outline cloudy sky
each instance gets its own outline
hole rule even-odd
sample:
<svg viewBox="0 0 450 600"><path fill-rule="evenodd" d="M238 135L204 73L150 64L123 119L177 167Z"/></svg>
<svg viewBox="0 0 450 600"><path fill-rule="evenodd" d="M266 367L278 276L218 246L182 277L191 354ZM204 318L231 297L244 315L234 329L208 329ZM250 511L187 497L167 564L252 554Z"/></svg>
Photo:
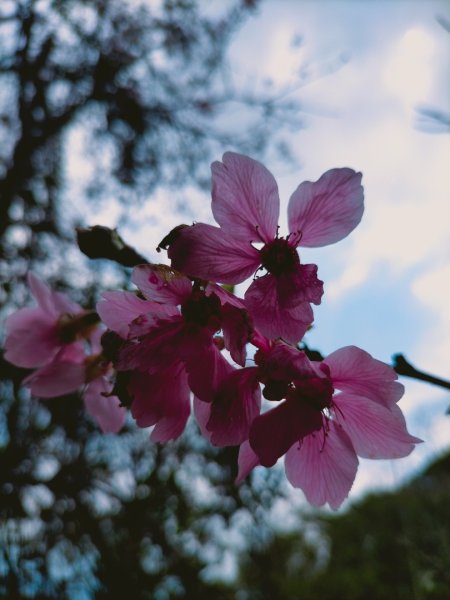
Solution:
<svg viewBox="0 0 450 600"><path fill-rule="evenodd" d="M318 263L320 276L325 282L325 294L321 306L315 309L315 326L306 341L326 354L351 343L390 363L392 353L403 352L416 367L449 378L450 326L450 266L449 226L450 222L450 134L425 130L417 109L424 104L450 113L450 34L437 20L450 20L450 6L446 0L267 0L236 36L231 49L232 75L236 82L272 79L274 86L293 86L292 96L302 103L306 127L292 134L290 141L298 164L295 168L279 161L266 165L278 180L282 202L282 227L289 195L302 180L315 180L329 168L348 166L362 172L367 207L361 224L346 240L326 248L303 250L302 261ZM362 491L402 481L418 467L450 445L450 417L443 416L450 400L447 392L405 378L406 394L400 405L406 414L410 432L426 440L411 456L400 461L363 461L351 498ZM135 220L146 223L141 242L145 246L150 238L158 240L181 221L176 214L161 222L166 200L162 193L159 204L154 198ZM213 221L205 195L192 194L189 201L198 221ZM114 227L114 212L109 210L108 222L93 215L93 221ZM137 231L133 229L133 238L140 247Z"/></svg>
<svg viewBox="0 0 450 600"><path fill-rule="evenodd" d="M315 327L308 337L309 344L327 353L343 345L356 344L388 363L394 352L403 352L417 367L449 378L450 340L450 237L450 134L424 132L417 108L426 104L450 112L450 35L436 18L450 19L450 4L440 1L300 1L267 1L256 17L241 32L234 47L237 74L259 71L279 84L294 83L302 72L308 73L307 83L296 93L305 109L306 128L293 136L292 141L301 168L290 170L283 164L268 165L277 177L285 204L297 184L306 179L315 180L328 168L349 166L362 172L367 206L362 223L344 242L325 248L302 252L304 262L317 262L326 289L322 305L315 310ZM363 462L354 492L402 480L418 466L450 445L450 421L443 415L450 399L447 392L405 378L406 394L401 403L411 431L426 441L411 457L398 461Z"/></svg>

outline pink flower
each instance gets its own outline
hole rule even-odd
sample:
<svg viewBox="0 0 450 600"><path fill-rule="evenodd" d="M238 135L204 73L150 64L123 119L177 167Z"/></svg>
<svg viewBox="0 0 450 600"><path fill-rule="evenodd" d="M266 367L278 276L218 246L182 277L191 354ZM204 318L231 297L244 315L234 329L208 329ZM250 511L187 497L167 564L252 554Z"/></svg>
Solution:
<svg viewBox="0 0 450 600"><path fill-rule="evenodd" d="M190 391L187 379L187 374L182 363L178 362L167 369L151 375L140 371L134 371L131 376L128 390L133 399L131 410L132 415L139 427L147 427L155 425L150 438L154 442L165 442L179 437L184 430L190 413Z"/></svg>
<svg viewBox="0 0 450 600"><path fill-rule="evenodd" d="M87 354L87 347L82 342L77 342L64 347L55 355L52 361L36 370L24 379L24 385L28 387L33 395L40 398L53 398L73 393L81 389L86 409L88 413L98 424L103 432L118 432L125 423L126 415L126 410L121 404L119 399L112 394L112 384L111 379L112 371L110 363L104 358L101 352L100 339L102 332L99 327L90 337L90 354Z"/></svg>
<svg viewBox="0 0 450 600"><path fill-rule="evenodd" d="M30 272L28 276L28 283L32 293L39 305L34 308L29 307L18 310L6 319L5 328L6 332L5 349L5 359L18 367L30 368L38 367L49 363L61 350L82 337L88 336L92 327L96 322L96 318L91 312L85 311L77 304L61 293L51 290L47 284Z"/></svg>
<svg viewBox="0 0 450 600"><path fill-rule="evenodd" d="M53 290L30 271L28 281L31 291L38 303L38 307L19 309L6 320L5 358L15 365L26 368L38 368L24 379L24 383L35 397L51 398L73 393L82 388L87 411L99 424L103 431L118 431L124 423L126 412L116 397L110 395L112 386L108 378L111 368L101 355L100 340L101 331L98 327L98 315L92 311L86 311L63 294Z"/></svg>
<svg viewBox="0 0 450 600"><path fill-rule="evenodd" d="M284 453L287 478L294 487L300 487L311 504L319 506L327 503L334 509L338 508L348 494L355 478L358 464L358 456L371 459L398 458L407 456L421 440L408 433L403 415L397 404L403 393L403 386L396 381L397 375L389 366L373 358L361 349L351 346L338 350L319 363L309 361L303 353L286 345L276 344L268 351L263 351L254 358L262 371L261 378L269 389L265 396L280 401L278 405L254 419L250 428L248 444L242 446L239 461L239 481L257 464L271 467Z"/></svg>
<svg viewBox="0 0 450 600"><path fill-rule="evenodd" d="M49 363L37 369L25 378L23 382L26 387L28 387L33 395L40 398L52 398L76 392L85 383L86 375L86 371L85 360L86 356L84 346L79 342L62 348Z"/></svg>
<svg viewBox="0 0 450 600"><path fill-rule="evenodd" d="M112 372L109 370L98 376L88 383L84 391L83 396L85 407L87 412L98 424L103 433L116 433L121 430L124 425L126 420L127 410L121 403L118 397L112 393L113 389L113 385L111 379Z"/></svg>
<svg viewBox="0 0 450 600"><path fill-rule="evenodd" d="M334 243L346 237L360 222L363 212L363 190L361 186L361 174L347 168L329 170L316 182L305 182L299 185L290 198L288 209L289 234L285 237L278 237L279 196L276 182L270 172L260 163L246 156L229 152L223 155L223 162L212 163L212 211L220 228L201 223L179 229L170 244L169 255L175 268L189 275L213 281L233 284L240 283L263 267L268 273L253 281L245 295L245 303L258 329L269 338L281 337L294 343L300 340L314 319L310 303L319 304L323 293L323 282L317 278L317 265L301 264L296 248L300 246L315 247ZM258 250L254 244L263 244Z"/></svg>
<svg viewBox="0 0 450 600"><path fill-rule="evenodd" d="M216 388L211 395L211 402L205 402L194 398L194 411L202 433L212 444L220 447L227 446L240 445L248 439L250 428L255 418L259 415L261 407L261 393L258 378L258 369L254 367L248 367L240 369L235 369L230 365L228 373L224 374Z"/></svg>
<svg viewBox="0 0 450 600"><path fill-rule="evenodd" d="M127 342L121 351L116 365L119 370L139 370L152 375L182 362L188 374L190 388L199 398L208 397L211 390L215 387L226 362L218 349L219 338L214 337L219 331L223 330L223 342L230 352L233 359L241 364L245 363L245 346L249 339L252 330L241 301L212 283L205 286L197 282L193 284L188 278L161 265L142 265L135 268L132 280L151 303L146 308L146 312L138 316L132 311ZM105 319L106 313L105 304L97 306L100 313ZM158 301L164 301L166 305L159 305ZM108 304L113 297L106 298ZM110 319L104 320L108 326Z"/></svg>
<svg viewBox="0 0 450 600"><path fill-rule="evenodd" d="M221 354L219 346L224 344L235 360L241 364L245 363L245 347L252 331L242 301L215 285L209 284L205 286L198 282L193 284L188 278L163 265L140 265L134 269L132 279L146 299L142 300L130 292L108 292L97 306L98 311L106 325L127 340L119 351L116 366L119 371L126 371L128 379L127 390L132 399L131 412L138 425L144 427L155 425L150 439L161 442L178 437L183 431L190 412L190 392L208 402L224 375L231 367ZM224 339L215 336L221 330Z"/></svg>

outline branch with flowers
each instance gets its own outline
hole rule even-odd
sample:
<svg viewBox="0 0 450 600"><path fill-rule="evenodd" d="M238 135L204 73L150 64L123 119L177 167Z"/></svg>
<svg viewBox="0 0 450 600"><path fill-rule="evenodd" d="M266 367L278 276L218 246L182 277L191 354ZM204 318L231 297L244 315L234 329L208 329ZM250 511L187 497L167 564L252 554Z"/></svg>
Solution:
<svg viewBox="0 0 450 600"><path fill-rule="evenodd" d="M212 211L218 227L201 223L176 227L159 245L166 250L171 264L151 264L125 243L116 232L100 226L77 231L79 247L90 258L108 258L133 269L131 280L138 291L106 291L94 310L85 310L29 272L28 281L38 307L20 309L6 320L5 359L18 366L33 370L23 382L35 397L50 398L82 389L86 409L104 432L117 432L123 427L128 409L139 427L153 427L150 440L163 444L180 436L192 411L204 436L217 447L239 446L237 484L258 466L271 467L284 455L286 476L292 486L302 489L311 505L338 508L350 492L358 467L358 458L389 459L407 457L421 440L409 433L398 403L405 391L394 369L353 345L339 349L326 357L308 348L302 340L314 319L311 304L321 304L324 283L318 278L316 264L303 264L296 248L326 246L344 238L359 224L364 210L361 174L348 168L330 169L315 182L302 182L291 196L288 207L289 233L283 237L278 234L279 199L276 181L263 165L249 157L229 152L212 165ZM253 280L242 299L233 294L234 286L253 276ZM418 378L405 370L405 362L397 359L396 371Z"/></svg>

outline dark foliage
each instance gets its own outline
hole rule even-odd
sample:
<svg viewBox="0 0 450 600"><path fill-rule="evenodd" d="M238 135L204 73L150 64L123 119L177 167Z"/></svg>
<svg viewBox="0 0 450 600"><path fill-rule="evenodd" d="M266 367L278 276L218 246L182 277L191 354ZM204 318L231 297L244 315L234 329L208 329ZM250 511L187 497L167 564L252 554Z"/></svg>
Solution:
<svg viewBox="0 0 450 600"><path fill-rule="evenodd" d="M450 555L450 515L448 509L450 498L450 455L445 455L427 468L425 472L396 492L374 494L355 504L345 514L304 519L302 529L283 536L276 536L264 547L252 548L243 562L239 587L242 599L262 600L276 598L282 600L302 599L309 600L320 598L324 600L361 600L368 597L378 600L445 600L450 598L450 580L448 570Z"/></svg>
<svg viewBox="0 0 450 600"><path fill-rule="evenodd" d="M125 2L121 0L1 0L0 9L0 295L2 317L30 300L22 280L30 268L88 308L93 306L103 285L105 262L87 260L76 247L76 225L82 238L85 222L78 215L111 196L131 207L161 186L204 185L211 160L230 147L258 154L269 143L273 150L277 136L269 137L274 125L295 117L295 106L255 92L236 89L227 68L226 53L231 37L258 3L245 1L216 8L216 15L207 15L200 3L189 0L163 0L159 3ZM227 551L227 533L235 529L235 519L245 513L253 527L265 530L265 513L279 487L276 473L268 476L259 487L250 484L234 487L236 451L217 451L201 439L193 424L180 441L160 448L150 443L146 433L131 425L119 436L102 436L85 413L77 395L40 402L19 386L27 372L0 360L0 594L3 598L232 598L231 590L209 577L209 570L220 565ZM71 196L68 157L74 156L74 134L84 139L80 153L91 169L76 197ZM129 266L142 259L117 236L112 246L124 268L113 271L117 285L126 284ZM101 258L103 248L88 246L88 253Z"/></svg>

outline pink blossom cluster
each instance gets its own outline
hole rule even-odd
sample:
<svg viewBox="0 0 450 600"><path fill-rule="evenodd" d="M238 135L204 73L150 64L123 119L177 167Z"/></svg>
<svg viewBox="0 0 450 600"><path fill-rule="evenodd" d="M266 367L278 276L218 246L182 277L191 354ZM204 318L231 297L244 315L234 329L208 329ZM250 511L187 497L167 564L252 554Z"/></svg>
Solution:
<svg viewBox="0 0 450 600"><path fill-rule="evenodd" d="M36 369L24 382L35 396L50 397L82 389L87 409L104 431L118 431L124 423L126 406L139 427L153 427L150 440L163 443L181 436L192 409L202 433L214 446L239 446L238 483L257 466L272 467L284 455L286 477L293 486L302 489L311 504L337 509L348 495L356 475L359 457L377 459L406 457L421 440L409 434L398 402L405 391L393 369L355 346L342 347L321 361L311 360L299 345L314 319L311 304L321 304L324 283L318 278L316 264L302 264L297 248L325 246L345 238L359 223L363 213L363 191L360 174L348 168L330 169L315 182L302 182L290 197L288 208L288 235L279 237L279 199L276 181L263 165L249 157L229 152L212 165L212 211L218 227L202 223L177 227L163 241L172 265L143 264L134 268L131 279L138 291L112 291L104 293L95 313L83 310L30 274L29 283L40 307L21 309L6 320L6 359L19 366ZM242 299L227 290L253 276L253 280Z"/></svg>
<svg viewBox="0 0 450 600"><path fill-rule="evenodd" d="M28 275L28 283L32 293L38 304L38 307L22 308L7 318L5 325L6 339L4 345L5 359L17 366L34 370L23 381L33 395L43 398L57 397L74 392L83 387L83 394L86 410L97 422L104 432L118 432L125 422L126 412L117 397L111 396L113 371L112 366L105 358L100 343L103 332L99 324L98 315L93 311L84 310L62 293L51 290L49 286L31 272Z"/></svg>

